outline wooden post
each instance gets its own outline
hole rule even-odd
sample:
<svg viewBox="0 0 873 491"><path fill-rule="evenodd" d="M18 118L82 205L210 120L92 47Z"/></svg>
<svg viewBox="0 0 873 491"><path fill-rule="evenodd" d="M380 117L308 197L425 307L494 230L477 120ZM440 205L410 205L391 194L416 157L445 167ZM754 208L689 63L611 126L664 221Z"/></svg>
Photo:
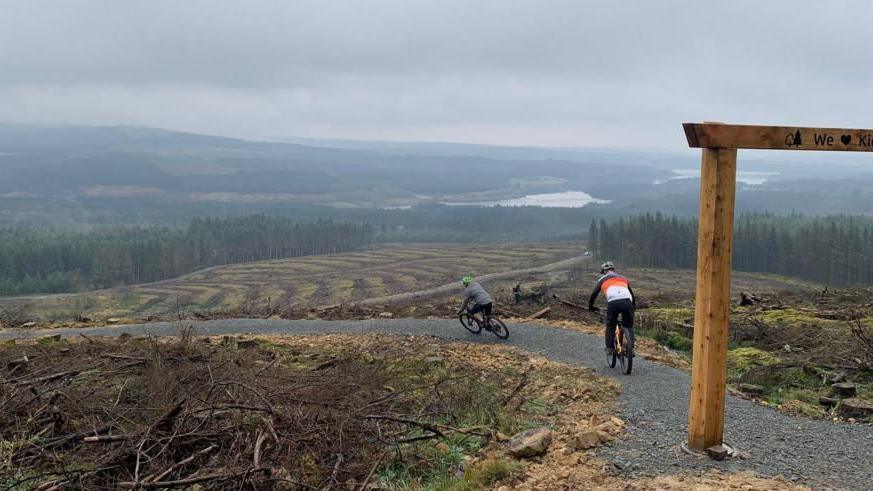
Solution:
<svg viewBox="0 0 873 491"><path fill-rule="evenodd" d="M693 344L692 381L689 416L689 446L700 451L723 442L726 365L729 313L733 217L734 211L737 149L828 151L873 152L873 129L820 128L810 127L739 125L706 122L702 123L682 123L689 147L703 149L701 179L695 322Z"/></svg>
<svg viewBox="0 0 873 491"><path fill-rule="evenodd" d="M689 447L702 451L723 441L725 390L731 277L731 265L737 150L724 148L704 148L702 152L695 316L693 343L692 380L689 415Z"/></svg>

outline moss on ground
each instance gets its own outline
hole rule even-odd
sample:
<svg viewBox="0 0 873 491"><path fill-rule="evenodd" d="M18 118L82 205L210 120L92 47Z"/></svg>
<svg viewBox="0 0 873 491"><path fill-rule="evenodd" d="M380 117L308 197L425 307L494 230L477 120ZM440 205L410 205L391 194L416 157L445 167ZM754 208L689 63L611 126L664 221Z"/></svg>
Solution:
<svg viewBox="0 0 873 491"><path fill-rule="evenodd" d="M781 360L772 353L753 347L742 347L727 351L727 357L728 369L737 372L743 373L754 367L770 366L779 364Z"/></svg>
<svg viewBox="0 0 873 491"><path fill-rule="evenodd" d="M844 321L824 319L817 317L808 312L790 308L778 309L761 311L757 314L760 319L769 325L773 325L781 327L788 327L805 324L813 324L827 327L843 325Z"/></svg>

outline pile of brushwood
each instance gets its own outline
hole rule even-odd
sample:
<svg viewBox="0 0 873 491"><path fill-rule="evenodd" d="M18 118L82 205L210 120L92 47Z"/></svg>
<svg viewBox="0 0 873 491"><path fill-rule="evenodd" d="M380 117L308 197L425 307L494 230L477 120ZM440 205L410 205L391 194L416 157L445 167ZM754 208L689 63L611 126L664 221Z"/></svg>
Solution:
<svg viewBox="0 0 873 491"><path fill-rule="evenodd" d="M387 344L377 353L340 353L251 340L194 338L184 329L181 336L168 341L146 338L104 340L86 338L71 342L50 337L37 343L5 345L0 350L0 489L139 489L204 487L210 489L365 489L376 480L379 469L395 465L423 473L434 463L428 459L436 441L472 441L475 448L498 431L513 431L502 419L506 382L477 370L446 370L440 363L412 362Z"/></svg>

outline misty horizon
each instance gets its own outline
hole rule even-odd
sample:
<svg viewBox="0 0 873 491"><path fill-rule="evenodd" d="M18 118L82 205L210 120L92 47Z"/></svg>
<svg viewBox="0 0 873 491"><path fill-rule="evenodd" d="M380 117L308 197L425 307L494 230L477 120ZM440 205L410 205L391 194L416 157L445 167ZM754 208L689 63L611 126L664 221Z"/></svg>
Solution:
<svg viewBox="0 0 873 491"><path fill-rule="evenodd" d="M10 2L0 18L0 121L106 126L129 125L270 141L289 137L417 142L457 142L507 146L638 149L675 151L685 149L682 122L716 120L734 123L837 127L868 127L871 68L857 60L857 48L870 42L867 20L873 9L868 2L845 2L818 9L797 9L795 2L694 2L683 0L653 3L541 2L414 2L379 1L360 3L261 2L257 9L243 9L229 2L141 3L68 2L62 3Z"/></svg>

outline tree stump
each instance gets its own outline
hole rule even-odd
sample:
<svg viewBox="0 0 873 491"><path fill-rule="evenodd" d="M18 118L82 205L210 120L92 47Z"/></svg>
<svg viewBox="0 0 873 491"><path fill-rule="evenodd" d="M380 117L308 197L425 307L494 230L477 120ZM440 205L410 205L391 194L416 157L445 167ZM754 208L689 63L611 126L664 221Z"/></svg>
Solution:
<svg viewBox="0 0 873 491"><path fill-rule="evenodd" d="M759 396L764 394L765 390L764 386L748 383L742 383L737 386L738 390L744 393L751 395L755 395Z"/></svg>
<svg viewBox="0 0 873 491"><path fill-rule="evenodd" d="M759 298L753 294L746 292L740 292L740 299L739 306L751 306L756 304L760 302Z"/></svg>
<svg viewBox="0 0 873 491"><path fill-rule="evenodd" d="M823 396L819 398L819 404L826 407L831 408L836 406L839 402L839 400L834 398L826 397Z"/></svg>
<svg viewBox="0 0 873 491"><path fill-rule="evenodd" d="M852 398L848 399L841 400L838 410L840 415L847 418L857 418L861 419L869 417L873 417L873 404L859 399Z"/></svg>
<svg viewBox="0 0 873 491"><path fill-rule="evenodd" d="M855 396L857 392L857 385L853 383L844 382L842 383L836 383L831 386L832 390L832 394L837 398L842 399L847 399L851 398Z"/></svg>

